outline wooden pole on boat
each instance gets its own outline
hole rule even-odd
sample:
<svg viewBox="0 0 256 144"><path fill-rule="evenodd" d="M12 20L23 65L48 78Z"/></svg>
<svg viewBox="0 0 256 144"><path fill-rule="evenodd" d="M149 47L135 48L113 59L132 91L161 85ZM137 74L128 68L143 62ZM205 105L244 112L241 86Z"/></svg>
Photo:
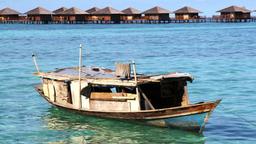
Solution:
<svg viewBox="0 0 256 144"><path fill-rule="evenodd" d="M135 61L132 61L134 74L134 78L136 85L137 83L137 79L136 68Z"/></svg>
<svg viewBox="0 0 256 144"><path fill-rule="evenodd" d="M134 61L132 61L133 66L134 80L136 84L137 85L137 77L136 70L136 66ZM139 94L138 87L139 86L136 86L136 93Z"/></svg>
<svg viewBox="0 0 256 144"><path fill-rule="evenodd" d="M141 93L143 97L150 107L151 109L155 110L154 106L153 106L147 97L139 87L139 90Z"/></svg>
<svg viewBox="0 0 256 144"><path fill-rule="evenodd" d="M34 64L38 73L40 72L36 59L36 57L34 53L32 53L32 56Z"/></svg>
<svg viewBox="0 0 256 144"><path fill-rule="evenodd" d="M136 66L134 61L132 62L133 64L134 78L136 85L136 93L139 99L140 95L139 91L140 92L141 92L143 97L148 104L149 104L150 108L154 110L155 109L149 100L146 96L142 91L143 90L139 89L139 86L137 85L137 81Z"/></svg>
<svg viewBox="0 0 256 144"><path fill-rule="evenodd" d="M137 79L136 68L135 61L132 61L133 66L134 80L136 84L136 92L138 100L138 109L140 109L140 96L138 87L137 83Z"/></svg>
<svg viewBox="0 0 256 144"><path fill-rule="evenodd" d="M40 73L40 71L36 60L36 56L33 52L32 55L32 56L34 64L38 73ZM42 84L43 82L42 77L41 79Z"/></svg>
<svg viewBox="0 0 256 144"><path fill-rule="evenodd" d="M79 108L81 109L82 108L81 95L81 78L82 64L82 44L80 44L79 53L79 95L78 100L79 98L78 102L79 100Z"/></svg>

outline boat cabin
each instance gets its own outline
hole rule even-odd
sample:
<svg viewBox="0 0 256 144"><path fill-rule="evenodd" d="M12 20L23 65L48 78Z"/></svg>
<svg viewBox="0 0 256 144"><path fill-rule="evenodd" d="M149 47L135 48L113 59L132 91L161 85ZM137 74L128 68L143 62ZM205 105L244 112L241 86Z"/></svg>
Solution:
<svg viewBox="0 0 256 144"><path fill-rule="evenodd" d="M149 76L136 73L135 65L129 64L116 64L116 69L115 71L108 69L96 67L82 67L80 80L78 76L79 72L78 67L59 69L55 71L43 73L39 72L34 74L42 78L43 85L42 92L50 103L56 103L65 107L92 111L115 112L133 112L147 110L161 109L181 106L185 106L189 104L187 89L187 81L192 81L193 79L191 75L186 73L172 73L161 75L151 75Z"/></svg>

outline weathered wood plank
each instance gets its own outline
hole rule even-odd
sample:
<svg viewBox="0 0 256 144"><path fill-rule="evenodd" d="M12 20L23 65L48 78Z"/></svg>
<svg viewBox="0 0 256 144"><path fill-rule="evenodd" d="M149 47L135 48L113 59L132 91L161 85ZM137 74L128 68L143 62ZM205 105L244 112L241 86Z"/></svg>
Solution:
<svg viewBox="0 0 256 144"><path fill-rule="evenodd" d="M124 102L110 101L106 101L94 100L90 100L90 110L101 111L130 111L130 103L128 102Z"/></svg>
<svg viewBox="0 0 256 144"><path fill-rule="evenodd" d="M132 80L122 80L110 78L94 78L86 77L82 77L81 80L85 80L92 84L109 85L127 86L136 86L136 83ZM38 72L40 73L35 73L33 74L40 77L52 79L65 81L67 80L69 81L74 80L78 80L79 78L78 76L74 76L59 74L48 73Z"/></svg>

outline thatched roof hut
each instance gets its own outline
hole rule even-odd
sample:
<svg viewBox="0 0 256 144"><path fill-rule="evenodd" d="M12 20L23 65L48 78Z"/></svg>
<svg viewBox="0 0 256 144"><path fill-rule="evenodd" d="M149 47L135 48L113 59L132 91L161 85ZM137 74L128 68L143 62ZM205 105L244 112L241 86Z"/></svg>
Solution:
<svg viewBox="0 0 256 144"><path fill-rule="evenodd" d="M42 7L39 7L35 8L25 13L26 14L27 14L29 20L34 21L40 21L47 22L52 20L52 14L54 14L50 11Z"/></svg>
<svg viewBox="0 0 256 144"><path fill-rule="evenodd" d="M111 7L106 7L104 8L99 10L92 13L92 14L97 15L111 15L118 14L116 15L122 14L124 13L120 11Z"/></svg>
<svg viewBox="0 0 256 144"><path fill-rule="evenodd" d="M198 10L188 6L184 6L186 7L183 7L175 11L174 10L175 15L175 19L178 20L186 20L195 19L199 19L200 17L199 18L199 13L200 13L202 12Z"/></svg>
<svg viewBox="0 0 256 144"><path fill-rule="evenodd" d="M173 12L173 13L178 14L184 14L197 13L202 13L202 12L198 10L188 6L185 6L181 8Z"/></svg>
<svg viewBox="0 0 256 144"><path fill-rule="evenodd" d="M235 6L231 6L217 11L218 12L220 12L221 16L221 18L226 19L250 19L251 17L251 11L247 9L244 7Z"/></svg>
<svg viewBox="0 0 256 144"><path fill-rule="evenodd" d="M74 7L71 8L66 10L58 14L64 16L64 19L67 21L86 21L87 19L87 17L88 13L78 8Z"/></svg>
<svg viewBox="0 0 256 144"><path fill-rule="evenodd" d="M90 14L96 11L100 10L101 9L97 7L93 7L87 10L85 11Z"/></svg>
<svg viewBox="0 0 256 144"><path fill-rule="evenodd" d="M17 11L7 7L8 8L5 8L1 10L0 11L0 20L19 20L19 16L21 13Z"/></svg>
<svg viewBox="0 0 256 144"><path fill-rule="evenodd" d="M126 15L130 15L139 14L142 12L140 10L130 7L128 8L127 8L121 11Z"/></svg>
<svg viewBox="0 0 256 144"><path fill-rule="evenodd" d="M52 12L42 7L37 7L25 13L28 15L51 15L52 13Z"/></svg>
<svg viewBox="0 0 256 144"><path fill-rule="evenodd" d="M218 11L216 12L225 13L229 13L238 12L244 13L248 13L252 12L244 7L235 6L231 6L226 8L225 8Z"/></svg>
<svg viewBox="0 0 256 144"><path fill-rule="evenodd" d="M68 15L87 15L88 13L78 8L74 7L73 7L69 9L68 9L61 13L61 14Z"/></svg>
<svg viewBox="0 0 256 144"><path fill-rule="evenodd" d="M66 7L62 7L53 11L54 14L60 14L68 9Z"/></svg>
<svg viewBox="0 0 256 144"><path fill-rule="evenodd" d="M160 7L159 6L155 6L157 7L154 7L143 12L141 13L145 15L145 19L148 20L159 20L161 21L170 20L169 14L172 12L168 10Z"/></svg>
<svg viewBox="0 0 256 144"><path fill-rule="evenodd" d="M53 21L56 22L63 22L64 20L64 16L61 14L68 9L66 7L62 7L53 11L54 15L53 13Z"/></svg>
<svg viewBox="0 0 256 144"><path fill-rule="evenodd" d="M127 8L121 11L124 13L121 19L124 20L136 20L141 19L141 11L140 11L137 9L130 7L128 8Z"/></svg>
<svg viewBox="0 0 256 144"><path fill-rule="evenodd" d="M160 7L158 6L156 6L143 12L141 13L146 14L169 14L172 12L168 10Z"/></svg>
<svg viewBox="0 0 256 144"><path fill-rule="evenodd" d="M5 8L1 10L0 11L0 15L17 15L21 14L21 13L13 9L6 7L8 8Z"/></svg>
<svg viewBox="0 0 256 144"><path fill-rule="evenodd" d="M99 10L92 13L92 15L97 17L97 20L108 21L113 21L115 23L120 23L121 17L121 15L124 13L120 11L111 7L106 7L104 8Z"/></svg>

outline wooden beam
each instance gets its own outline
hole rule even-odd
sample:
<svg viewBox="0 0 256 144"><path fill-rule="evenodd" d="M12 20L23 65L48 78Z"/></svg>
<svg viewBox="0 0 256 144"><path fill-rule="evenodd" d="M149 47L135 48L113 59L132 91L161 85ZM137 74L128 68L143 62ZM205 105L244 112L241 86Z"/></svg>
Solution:
<svg viewBox="0 0 256 144"><path fill-rule="evenodd" d="M106 85L110 85L125 86L136 86L137 84L132 80L122 80L107 78L95 78L85 77L81 77L81 80L85 80L92 84ZM40 73L35 73L33 74L40 77L47 78L57 80L78 80L79 78L78 76L74 76L62 74L48 73L38 72Z"/></svg>
<svg viewBox="0 0 256 144"><path fill-rule="evenodd" d="M149 105L151 108L151 109L155 110L155 109L147 97L139 87L138 88L141 93L143 97Z"/></svg>

